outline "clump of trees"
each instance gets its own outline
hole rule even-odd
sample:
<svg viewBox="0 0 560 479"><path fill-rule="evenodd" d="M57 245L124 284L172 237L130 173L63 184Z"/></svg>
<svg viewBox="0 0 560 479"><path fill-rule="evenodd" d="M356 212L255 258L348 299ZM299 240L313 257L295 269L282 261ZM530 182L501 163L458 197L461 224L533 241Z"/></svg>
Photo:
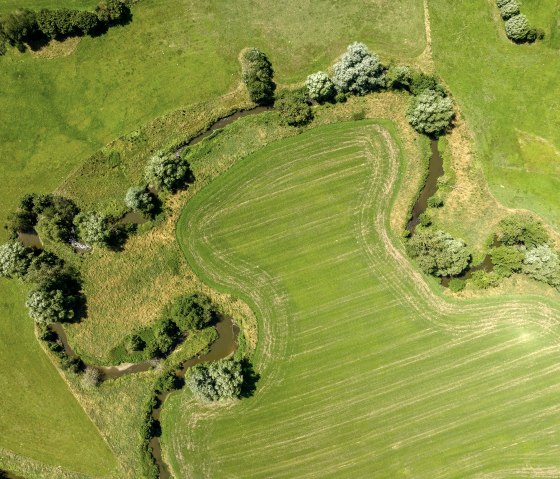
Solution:
<svg viewBox="0 0 560 479"><path fill-rule="evenodd" d="M157 199L154 194L149 191L147 185L142 186L133 186L128 189L124 201L126 206L132 210L138 211L146 215L152 215L155 211L157 207Z"/></svg>
<svg viewBox="0 0 560 479"><path fill-rule="evenodd" d="M381 89L385 86L384 79L384 74L385 70L380 62L378 57L368 49L366 45L362 43L356 42L347 47L347 51L333 67L334 72L333 81L339 91L359 95L364 95L370 92Z"/></svg>
<svg viewBox="0 0 560 479"><path fill-rule="evenodd" d="M30 265L32 256L30 250L24 247L21 243L14 241L10 241L0 246L0 277L9 278L24 278L26 275Z"/></svg>
<svg viewBox="0 0 560 479"><path fill-rule="evenodd" d="M451 99L434 90L427 89L417 96L413 97L406 115L409 122L413 128L419 132L431 137L438 137L445 133L450 127L455 116L453 105Z"/></svg>
<svg viewBox="0 0 560 479"><path fill-rule="evenodd" d="M537 28L532 28L526 16L521 13L519 4L517 0L496 0L496 3L500 11L501 16L505 23L504 23L506 34L509 39L516 43L531 42L544 38L544 30Z"/></svg>
<svg viewBox="0 0 560 479"><path fill-rule="evenodd" d="M310 122L313 118L313 112L307 100L307 96L305 92L301 90L285 92L278 98L275 105L280 114L282 122L287 125L296 127L303 126Z"/></svg>
<svg viewBox="0 0 560 479"><path fill-rule="evenodd" d="M208 364L203 364L195 366L191 371L186 381L186 383L196 397L207 402L219 401L235 399L240 397L243 383L243 376L241 363L234 360L224 360Z"/></svg>
<svg viewBox="0 0 560 479"><path fill-rule="evenodd" d="M97 35L104 33L111 26L127 23L131 17L129 2L118 0L105 0L98 4L94 12L63 8L54 10L50 9L43 9L38 12L27 9L19 9L0 18L0 55L7 51L7 45L15 47L24 52L27 44L36 43L40 44L53 39L61 40L72 36Z"/></svg>
<svg viewBox="0 0 560 479"><path fill-rule="evenodd" d="M188 183L192 182L193 178L189 163L185 160L173 154L164 153L160 151L153 156L149 161L145 170L145 178L148 183L158 189L162 189L171 192L175 192L186 187Z"/></svg>
<svg viewBox="0 0 560 479"><path fill-rule="evenodd" d="M542 244L529 249L526 251L522 267L522 272L534 279L550 285L556 288L560 288L560 261L557 252L552 249L548 244Z"/></svg>
<svg viewBox="0 0 560 479"><path fill-rule="evenodd" d="M500 243L509 246L519 246L534 247L548 242L549 238L548 234L541 223L530 216L526 214L512 214L501 220L498 226L497 238Z"/></svg>
<svg viewBox="0 0 560 479"><path fill-rule="evenodd" d="M334 83L326 73L322 71L319 71L308 76L305 82L308 92L310 98L320 103L331 101L335 98L337 91Z"/></svg>
<svg viewBox="0 0 560 479"><path fill-rule="evenodd" d="M274 93L276 86L273 80L274 71L271 63L265 53L256 48L248 48L242 54L241 62L242 70L242 77L252 101L259 105L270 105L274 103Z"/></svg>
<svg viewBox="0 0 560 479"><path fill-rule="evenodd" d="M183 295L176 298L164 311L164 316L172 321L178 326L181 331L186 332L196 330L200 330L212 324L215 319L216 315L215 309L212 303L208 297L199 293Z"/></svg>
<svg viewBox="0 0 560 479"><path fill-rule="evenodd" d="M502 245L492 249L491 254L493 267L495 272L502 277L508 277L515 273L521 271L525 254L520 249L513 246Z"/></svg>
<svg viewBox="0 0 560 479"><path fill-rule="evenodd" d="M436 276L456 276L463 272L470 263L471 257L463 240L454 238L450 235L442 231L425 231L416 234L410 238L407 244L407 251L410 256L415 259L420 267L425 273Z"/></svg>

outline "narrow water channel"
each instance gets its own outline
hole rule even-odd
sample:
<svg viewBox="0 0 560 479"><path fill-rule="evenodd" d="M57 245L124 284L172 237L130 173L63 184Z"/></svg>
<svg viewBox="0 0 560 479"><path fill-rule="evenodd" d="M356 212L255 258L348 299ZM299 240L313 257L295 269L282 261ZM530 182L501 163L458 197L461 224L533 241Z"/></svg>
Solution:
<svg viewBox="0 0 560 479"><path fill-rule="evenodd" d="M444 174L443 160L439 151L437 140L432 140L430 144L431 152L429 163L428 175L425 183L412 209L411 218L407 224L406 229L413 236L420 221L420 216L425 212L428 207L428 199L432 196L437 193L438 189L437 179ZM468 267L461 275L442 277L441 282L442 286L448 287L451 280L455 278L466 280L472 277L473 272L482 270L490 273L493 269L491 254L487 254L481 263L477 265ZM495 240L493 246L500 245Z"/></svg>

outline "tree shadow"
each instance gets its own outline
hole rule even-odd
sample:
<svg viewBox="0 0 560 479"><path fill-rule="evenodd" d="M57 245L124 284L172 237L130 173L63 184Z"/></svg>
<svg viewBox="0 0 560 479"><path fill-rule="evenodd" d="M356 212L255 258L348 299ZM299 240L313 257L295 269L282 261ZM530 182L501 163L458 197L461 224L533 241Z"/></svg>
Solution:
<svg viewBox="0 0 560 479"><path fill-rule="evenodd" d="M258 381L260 380L260 375L254 369L252 364L248 359L244 358L241 362L241 368L243 376L243 383L242 383L240 396L243 398L248 398L254 395Z"/></svg>

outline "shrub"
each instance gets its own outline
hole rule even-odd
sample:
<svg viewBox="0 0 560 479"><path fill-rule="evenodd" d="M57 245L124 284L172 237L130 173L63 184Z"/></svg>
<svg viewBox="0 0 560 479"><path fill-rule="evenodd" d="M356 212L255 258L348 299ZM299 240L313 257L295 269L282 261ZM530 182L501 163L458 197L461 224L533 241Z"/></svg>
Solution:
<svg viewBox="0 0 560 479"><path fill-rule="evenodd" d="M296 127L303 126L308 123L313 119L313 113L310 106L308 105L305 93L302 91L296 91L292 92L284 92L275 104L277 110L279 111L282 122L287 125Z"/></svg>
<svg viewBox="0 0 560 479"><path fill-rule="evenodd" d="M362 43L355 42L347 47L347 51L337 63L333 66L334 72L333 81L339 91L351 93L357 95L364 95L370 92L384 87L384 69L380 62L378 57L373 53Z"/></svg>
<svg viewBox="0 0 560 479"><path fill-rule="evenodd" d="M201 329L210 325L214 318L214 312L212 304L209 298L203 295L195 293L190 295L184 295L176 298L167 310L165 316L176 324L182 332Z"/></svg>
<svg viewBox="0 0 560 479"><path fill-rule="evenodd" d="M548 242L548 235L543 226L540 222L525 214L513 214L501 220L498 226L497 238L501 243L509 246L522 245L529 247L533 247Z"/></svg>
<svg viewBox="0 0 560 479"><path fill-rule="evenodd" d="M471 257L464 242L459 239L455 239L448 234L442 231L436 231L434 232L422 232L415 235L408 241L407 246L408 253L412 258L416 260L420 267L425 273L437 276L453 276L458 275L465 270L469 263Z"/></svg>
<svg viewBox="0 0 560 479"><path fill-rule="evenodd" d="M192 369L186 383L196 397L205 401L217 401L238 398L241 393L241 389L243 382L243 377L241 365L239 362L231 360L213 362L208 365L204 364L196 366Z"/></svg>
<svg viewBox="0 0 560 479"><path fill-rule="evenodd" d="M333 82L325 72L319 71L308 76L305 83L310 98L319 102L332 101L336 94L336 89Z"/></svg>
<svg viewBox="0 0 560 479"><path fill-rule="evenodd" d="M429 214L425 212L419 216L419 221L420 225L424 227L428 227L432 224L432 220Z"/></svg>
<svg viewBox="0 0 560 479"><path fill-rule="evenodd" d="M180 331L176 324L171 320L166 318L157 322L154 327L154 341L152 346L151 344L151 352L155 353L156 356L165 356L170 352L180 339Z"/></svg>
<svg viewBox="0 0 560 479"><path fill-rule="evenodd" d="M473 284L476 288L481 289L486 289L490 288L495 287L499 284L501 278L497 273L493 272L487 272L482 270L474 271L470 279L471 284Z"/></svg>
<svg viewBox="0 0 560 479"><path fill-rule="evenodd" d="M0 277L11 278L22 278L26 275L31 263L31 258L30 251L17 241L8 242L0 246Z"/></svg>
<svg viewBox="0 0 560 479"><path fill-rule="evenodd" d="M433 196L429 198L428 197L427 203L428 207L433 208L439 208L443 206L444 202L442 198L438 196Z"/></svg>
<svg viewBox="0 0 560 479"><path fill-rule="evenodd" d="M522 14L518 14L511 17L505 23L505 28L507 36L512 40L517 42L521 42L526 40L530 28L529 23L526 16Z"/></svg>
<svg viewBox="0 0 560 479"><path fill-rule="evenodd" d="M448 285L450 290L455 293L459 292L463 290L465 286L465 281L461 279L458 278L454 278L449 281L449 285Z"/></svg>
<svg viewBox="0 0 560 479"><path fill-rule="evenodd" d="M69 307L69 303L68 299L61 290L54 290L38 289L30 292L26 303L30 317L37 323L48 324L55 322L61 322L70 320L74 317L74 313L73 309Z"/></svg>
<svg viewBox="0 0 560 479"><path fill-rule="evenodd" d="M176 375L174 371L167 371L167 372L158 377L154 389L160 392L171 391L176 390L181 388L183 384L183 380Z"/></svg>
<svg viewBox="0 0 560 479"><path fill-rule="evenodd" d="M244 51L242 58L242 78L247 88L250 97L252 101L260 105L271 105L274 101L274 93L276 86L273 80L273 76L274 72L271 63L263 52L255 48L249 48Z"/></svg>
<svg viewBox="0 0 560 479"><path fill-rule="evenodd" d="M79 209L73 201L67 198L56 195L35 195L33 211L39 216L39 228L46 237L54 241L68 242L73 234L75 216L79 213Z"/></svg>
<svg viewBox="0 0 560 479"><path fill-rule="evenodd" d="M500 8L510 2L512 0L496 0L496 3L499 8Z"/></svg>
<svg viewBox="0 0 560 479"><path fill-rule="evenodd" d="M120 0L105 0L98 4L95 10L98 19L102 22L111 25L122 23L130 13L128 6Z"/></svg>
<svg viewBox="0 0 560 479"><path fill-rule="evenodd" d="M76 216L74 222L76 226L79 238L88 245L98 245L103 246L108 244L112 236L112 223L110 217L106 215L92 211L91 212L81 213Z"/></svg>
<svg viewBox="0 0 560 479"><path fill-rule="evenodd" d="M97 387L101 383L102 379L102 374L98 368L92 367L86 367L81 382L82 386L86 389L93 389Z"/></svg>
<svg viewBox="0 0 560 479"><path fill-rule="evenodd" d="M134 186L129 188L125 196L125 205L130 209L139 211L146 214L149 214L153 212L155 207L155 198L153 194L148 190L147 186L139 187Z"/></svg>
<svg viewBox="0 0 560 479"><path fill-rule="evenodd" d="M36 34L37 30L36 14L32 11L25 9L19 9L14 12L10 13L3 18L2 23L4 35L9 44L21 50L25 49L24 43L28 41Z"/></svg>
<svg viewBox="0 0 560 479"><path fill-rule="evenodd" d="M539 28L531 28L527 34L526 40L529 42L533 42L537 40L541 40L544 38L545 34L544 30L543 30Z"/></svg>
<svg viewBox="0 0 560 479"><path fill-rule="evenodd" d="M192 173L189 165L187 161L172 155L167 155L162 152L159 152L151 158L146 167L145 174L146 181L157 188L167 190L173 192L185 187L192 178Z"/></svg>
<svg viewBox="0 0 560 479"><path fill-rule="evenodd" d="M453 119L455 115L451 99L443 96L439 93L433 90L425 90L423 93L411 99L410 105L406 115L409 122L414 129L419 132L427 135L437 137L445 133L450 127Z"/></svg>
<svg viewBox="0 0 560 479"><path fill-rule="evenodd" d="M337 92L334 99L336 103L345 103L347 100L347 95L343 92Z"/></svg>
<svg viewBox="0 0 560 479"><path fill-rule="evenodd" d="M508 277L513 273L521 271L525 254L516 247L503 245L492 250L491 254L494 271L501 276Z"/></svg>
<svg viewBox="0 0 560 479"><path fill-rule="evenodd" d="M385 77L385 81L387 89L400 90L409 90L412 82L412 73L411 69L407 66L391 66L387 71Z"/></svg>
<svg viewBox="0 0 560 479"><path fill-rule="evenodd" d="M436 92L445 98L446 94L445 89L441 85L436 77L432 75L427 75L421 72L411 72L410 84L409 89L412 94L416 96L422 93L427 90L431 90Z"/></svg>
<svg viewBox="0 0 560 479"><path fill-rule="evenodd" d="M527 250L522 267L522 271L534 279L548 284L560 289L560 262L557 253L547 245L543 244Z"/></svg>
<svg viewBox="0 0 560 479"><path fill-rule="evenodd" d="M519 6L516 0L510 0L510 1L504 4L500 7L500 12L503 19L506 20L513 16L518 15L520 12Z"/></svg>
<svg viewBox="0 0 560 479"><path fill-rule="evenodd" d="M147 346L144 340L138 335L134 334L127 338L125 342L125 346L128 352L130 353L145 350L143 349Z"/></svg>

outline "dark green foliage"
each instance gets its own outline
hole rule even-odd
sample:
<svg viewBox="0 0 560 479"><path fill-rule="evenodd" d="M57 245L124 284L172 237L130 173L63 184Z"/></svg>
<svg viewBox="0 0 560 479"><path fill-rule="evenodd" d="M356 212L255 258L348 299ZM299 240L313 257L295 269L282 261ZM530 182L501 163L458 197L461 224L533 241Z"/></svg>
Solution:
<svg viewBox="0 0 560 479"><path fill-rule="evenodd" d="M252 101L260 105L271 105L274 101L274 93L276 86L273 80L274 71L270 62L265 54L256 48L250 48L244 51L242 58L242 78L247 88L249 94Z"/></svg>
<svg viewBox="0 0 560 479"><path fill-rule="evenodd" d="M167 372L159 376L155 384L155 390L161 392L171 391L179 389L184 385L184 380L176 375L174 371L167 371Z"/></svg>
<svg viewBox="0 0 560 479"><path fill-rule="evenodd" d="M525 255L518 247L502 245L496 248L492 249L491 254L495 272L501 276L508 277L513 273L521 271Z"/></svg>
<svg viewBox="0 0 560 479"><path fill-rule="evenodd" d="M35 195L33 211L38 217L38 224L41 231L46 237L54 241L68 242L73 235L74 223L74 217L79 213L79 209L75 203L71 200L57 195Z"/></svg>
<svg viewBox="0 0 560 479"><path fill-rule="evenodd" d="M463 290L465 286L465 281L461 279L458 278L454 278L449 281L449 289L453 292L457 293Z"/></svg>
<svg viewBox="0 0 560 479"><path fill-rule="evenodd" d="M99 20L96 14L92 12L64 9L50 10L44 9L37 13L37 22L39 30L49 39L63 39L70 36L77 36L90 34L99 28Z"/></svg>
<svg viewBox="0 0 560 479"><path fill-rule="evenodd" d="M148 346L154 354L155 356L162 357L167 355L174 348L181 338L181 333L177 325L168 318L157 321L154 327L154 342Z"/></svg>
<svg viewBox="0 0 560 479"><path fill-rule="evenodd" d="M126 348L128 352L134 352L141 351L145 348L146 344L144 340L137 334L132 334L126 341Z"/></svg>
<svg viewBox="0 0 560 479"><path fill-rule="evenodd" d="M178 326L181 331L185 332L202 329L208 326L213 322L215 314L212 303L209 298L201 294L184 295L177 298L174 301L167 309L164 314L165 317L171 320Z"/></svg>
<svg viewBox="0 0 560 479"><path fill-rule="evenodd" d="M226 360L207 364L196 365L191 371L186 381L186 383L196 397L205 401L215 401L239 398L242 390L243 378L241 363L233 360Z"/></svg>
<svg viewBox="0 0 560 479"><path fill-rule="evenodd" d="M501 277L495 272L487 272L482 270L474 271L469 281L478 289L486 289L490 288L495 287L500 283Z"/></svg>
<svg viewBox="0 0 560 479"><path fill-rule="evenodd" d="M544 39L545 35L545 33L543 29L537 28L532 28L528 31L527 35L526 40L531 43L537 41L535 40L540 40Z"/></svg>
<svg viewBox="0 0 560 479"><path fill-rule="evenodd" d="M437 276L453 276L458 275L465 270L469 263L471 258L464 242L459 239L455 239L448 234L442 231L436 231L434 232L424 232L418 233L411 237L407 244L407 250L409 255L416 260L420 267L425 273Z"/></svg>
<svg viewBox="0 0 560 479"><path fill-rule="evenodd" d="M335 95L334 99L336 103L345 103L347 100L347 95L343 92L339 92Z"/></svg>
<svg viewBox="0 0 560 479"><path fill-rule="evenodd" d="M413 74L410 68L407 66L398 65L398 66L393 65L388 68L385 76L385 80L386 88L392 90L410 90L410 86L412 82L412 76Z"/></svg>
<svg viewBox="0 0 560 479"><path fill-rule="evenodd" d="M173 154L167 154L159 152L151 158L146 167L145 172L145 178L148 183L159 189L163 189L172 192L185 188L188 183L193 181L193 176L189 164L186 160L179 158Z"/></svg>
<svg viewBox="0 0 560 479"><path fill-rule="evenodd" d="M126 4L119 0L105 0L97 5L95 12L99 20L100 21L109 25L114 25L124 23L130 14L130 10Z"/></svg>
<svg viewBox="0 0 560 479"><path fill-rule="evenodd" d="M280 114L283 123L294 127L302 126L310 122L313 118L313 112L307 101L306 93L302 90L296 90L298 91L285 92L278 98L275 105Z"/></svg>
<svg viewBox="0 0 560 479"><path fill-rule="evenodd" d="M409 89L412 94L416 96L422 93L427 90L435 91L437 93L441 96L446 96L446 91L435 76L431 75L427 75L421 72L411 72L410 83Z"/></svg>
<svg viewBox="0 0 560 479"><path fill-rule="evenodd" d="M442 198L438 196L431 196L427 201L427 203L428 207L433 208L439 208L443 206L444 202Z"/></svg>
<svg viewBox="0 0 560 479"><path fill-rule="evenodd" d="M432 224L432 220L429 214L425 212L419 216L419 224L424 227L428 227Z"/></svg>
<svg viewBox="0 0 560 479"><path fill-rule="evenodd" d="M20 50L25 50L25 43L32 39L32 37L36 34L37 30L36 14L32 11L25 9L20 9L8 14L2 18L3 34L6 40L10 45L14 46Z"/></svg>
<svg viewBox="0 0 560 479"><path fill-rule="evenodd" d="M509 246L522 245L529 247L533 247L548 242L549 237L542 224L528 215L524 214L514 214L505 218L499 223L498 228L497 238L501 243Z"/></svg>

